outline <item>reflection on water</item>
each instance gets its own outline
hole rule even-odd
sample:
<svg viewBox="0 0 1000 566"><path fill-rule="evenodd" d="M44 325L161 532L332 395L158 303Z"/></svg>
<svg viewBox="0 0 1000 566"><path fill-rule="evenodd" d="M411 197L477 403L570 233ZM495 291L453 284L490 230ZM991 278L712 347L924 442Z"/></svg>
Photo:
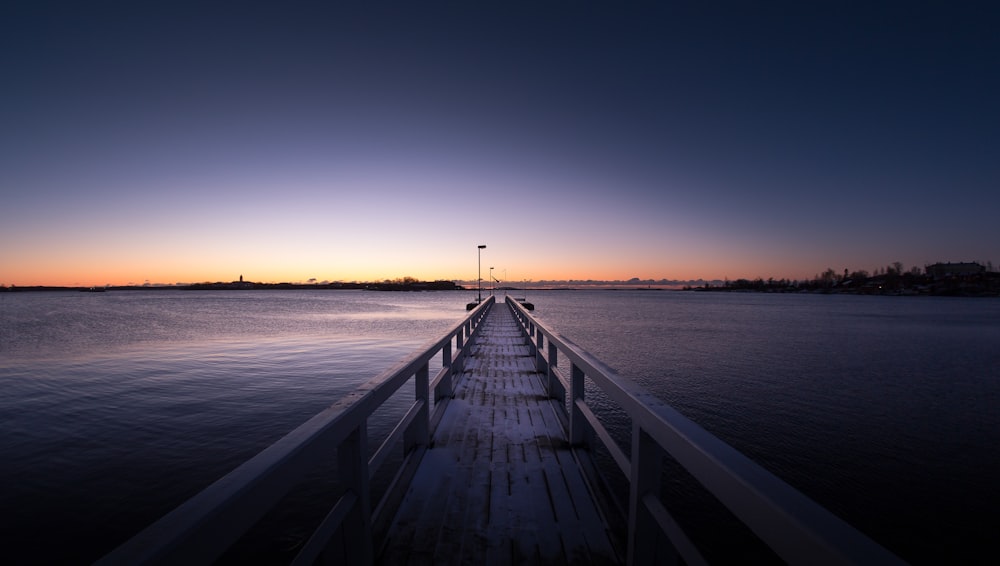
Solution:
<svg viewBox="0 0 1000 566"><path fill-rule="evenodd" d="M144 292L3 294L0 324L0 418L4 432L0 444L0 506L15 513L4 513L0 529L25 551L6 554L16 562L81 562L95 559L323 409L431 339L441 335L465 315L463 298L454 293L391 294L346 291L208 292L160 291ZM389 434L386 418L372 421L368 434L376 440ZM400 412L413 393L406 388L384 410ZM303 508L319 496L315 489L298 496ZM53 531L60 533L60 545L48 544ZM300 517L300 511L286 512L286 517ZM333 470L317 472L329 479Z"/></svg>
<svg viewBox="0 0 1000 566"><path fill-rule="evenodd" d="M1000 300L976 299L594 291L535 293L536 316L685 414L910 562L977 562L992 551L993 530L978 518L995 515L1000 495L995 478L1000 472L1000 411L1000 349ZM720 531L713 518L694 517L700 534ZM731 541L716 541L721 548L731 547ZM620 434L628 435L628 427L616 426Z"/></svg>

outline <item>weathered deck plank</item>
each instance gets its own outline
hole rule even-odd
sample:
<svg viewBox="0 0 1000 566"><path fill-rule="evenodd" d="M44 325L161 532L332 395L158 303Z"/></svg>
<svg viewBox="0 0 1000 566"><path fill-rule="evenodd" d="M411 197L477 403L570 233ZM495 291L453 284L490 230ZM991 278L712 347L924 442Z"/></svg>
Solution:
<svg viewBox="0 0 1000 566"><path fill-rule="evenodd" d="M566 442L565 434L554 414L516 322L505 307L498 305L487 318L432 442L400 506L377 560L385 564L586 564L617 563L607 531Z"/></svg>

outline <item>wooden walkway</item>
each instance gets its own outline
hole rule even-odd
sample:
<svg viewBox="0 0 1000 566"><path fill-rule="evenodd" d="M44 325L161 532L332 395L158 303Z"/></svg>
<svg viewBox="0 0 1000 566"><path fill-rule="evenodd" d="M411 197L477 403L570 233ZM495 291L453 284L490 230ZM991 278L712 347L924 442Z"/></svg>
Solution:
<svg viewBox="0 0 1000 566"><path fill-rule="evenodd" d="M607 529L568 446L565 433L542 386L525 340L507 306L499 302L490 312L455 389L455 397L450 402L397 513L377 559L382 564L473 564L477 565L534 564L618 564Z"/></svg>

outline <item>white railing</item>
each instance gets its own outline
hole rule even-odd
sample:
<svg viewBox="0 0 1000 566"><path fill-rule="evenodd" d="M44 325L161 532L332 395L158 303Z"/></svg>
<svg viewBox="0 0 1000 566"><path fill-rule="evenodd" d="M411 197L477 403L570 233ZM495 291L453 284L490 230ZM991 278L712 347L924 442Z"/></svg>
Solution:
<svg viewBox="0 0 1000 566"><path fill-rule="evenodd" d="M409 482L453 391L452 377L460 371L482 323L495 301L489 297L448 333L376 377L321 412L102 558L97 564L203 564L213 562L269 511L324 454L337 453L337 474L343 493L292 563L309 565L328 548L332 536L351 543L330 549L348 563L369 564L373 561L373 525L385 522ZM416 398L390 434L369 459L367 426L369 417L413 377ZM382 498L372 506L369 481L401 441L403 454L400 468ZM440 356L442 369L431 379L430 362ZM434 409L431 413L430 391L434 391Z"/></svg>
<svg viewBox="0 0 1000 566"><path fill-rule="evenodd" d="M622 377L571 341L541 325L517 301L506 301L523 330L538 371L544 374L549 396L560 401L570 441L576 451L587 451L586 443L595 438L601 442L629 482L627 538L627 564L647 564L656 553L657 530L667 535L676 554L688 564L705 564L705 559L663 504L660 493L664 454L669 454L781 558L790 564L902 564L900 559L738 451L721 441L638 385ZM586 377L631 418L631 458L626 454L591 409L584 396ZM556 371L565 358L569 365L568 382Z"/></svg>

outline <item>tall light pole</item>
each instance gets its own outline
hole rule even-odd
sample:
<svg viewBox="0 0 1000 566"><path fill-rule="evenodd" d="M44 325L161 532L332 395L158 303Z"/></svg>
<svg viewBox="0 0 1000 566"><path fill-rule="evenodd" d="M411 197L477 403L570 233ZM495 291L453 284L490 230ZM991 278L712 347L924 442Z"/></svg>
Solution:
<svg viewBox="0 0 1000 566"><path fill-rule="evenodd" d="M493 278L493 271L494 267L490 266L490 275L491 283L490 290L490 294L492 297L494 288L493 283L494 279Z"/></svg>
<svg viewBox="0 0 1000 566"><path fill-rule="evenodd" d="M481 295L481 250L486 248L486 245L478 245L478 266L477 264L478 272L477 288L478 294L478 301L480 304L482 300Z"/></svg>

